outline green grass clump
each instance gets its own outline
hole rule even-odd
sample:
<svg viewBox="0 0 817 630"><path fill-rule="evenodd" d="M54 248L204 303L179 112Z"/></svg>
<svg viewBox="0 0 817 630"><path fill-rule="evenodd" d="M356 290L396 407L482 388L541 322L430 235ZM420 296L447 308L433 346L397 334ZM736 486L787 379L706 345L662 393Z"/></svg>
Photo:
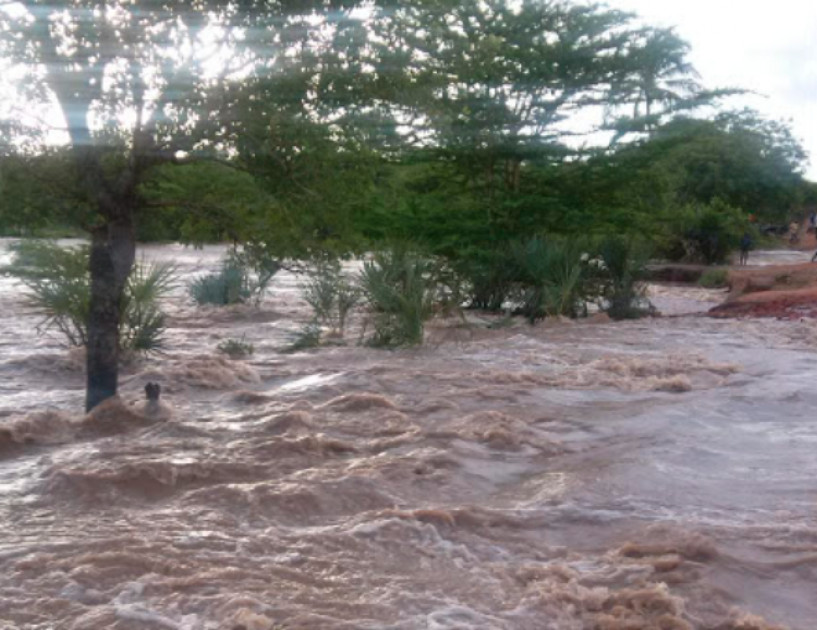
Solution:
<svg viewBox="0 0 817 630"><path fill-rule="evenodd" d="M223 261L219 271L195 278L189 288L190 295L198 305L212 305L223 306L260 301L270 282L280 267L273 261L263 261L259 263L251 260L241 253L233 250Z"/></svg>
<svg viewBox="0 0 817 630"><path fill-rule="evenodd" d="M303 327L299 332L295 334L292 343L282 351L286 353L291 353L303 351L316 348L320 346L322 341L322 330L320 325L315 322L310 322Z"/></svg>
<svg viewBox="0 0 817 630"><path fill-rule="evenodd" d="M219 343L217 347L217 350L232 359L239 359L246 358L254 354L254 348L253 344L246 342L244 336L240 339L228 338Z"/></svg>
<svg viewBox="0 0 817 630"><path fill-rule="evenodd" d="M698 285L705 288L722 288L728 286L728 270L719 268L712 269L708 269L703 273L698 281Z"/></svg>

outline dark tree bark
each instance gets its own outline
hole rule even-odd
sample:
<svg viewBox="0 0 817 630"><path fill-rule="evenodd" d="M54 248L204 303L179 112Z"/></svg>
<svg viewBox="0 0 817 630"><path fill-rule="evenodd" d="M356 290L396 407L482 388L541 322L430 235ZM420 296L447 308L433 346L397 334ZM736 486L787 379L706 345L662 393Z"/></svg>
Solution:
<svg viewBox="0 0 817 630"><path fill-rule="evenodd" d="M86 411L90 411L101 402L117 393L119 352L119 332L124 289L135 258L135 235L131 209L119 209L120 216L93 230L90 259L91 299L88 325Z"/></svg>

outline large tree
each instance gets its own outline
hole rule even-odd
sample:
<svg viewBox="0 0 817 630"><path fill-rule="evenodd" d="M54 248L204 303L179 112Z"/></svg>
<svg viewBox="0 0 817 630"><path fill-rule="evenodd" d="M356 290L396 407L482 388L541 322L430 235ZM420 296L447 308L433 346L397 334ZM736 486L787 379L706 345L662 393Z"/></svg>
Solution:
<svg viewBox="0 0 817 630"><path fill-rule="evenodd" d="M373 217L372 232L384 233L384 224L399 224L406 234L424 235L445 253L477 242L477 248L545 226L543 216L562 213L582 218L583 211L541 187L540 170L585 157L580 144L603 138L593 134L604 126L604 114L628 113L628 130L644 131L643 102L648 101L648 120L659 120L661 115L698 100L702 93L686 57L688 47L671 32L641 28L630 15L600 5L556 0L463 0L443 0L426 3L407 3L375 17L371 64L376 69L368 91L382 95L383 108L390 108L415 146L397 180L405 191L400 217Z"/></svg>
<svg viewBox="0 0 817 630"><path fill-rule="evenodd" d="M229 152L230 131L236 121L230 103L242 82L276 73L294 53L308 51L329 36L333 22L343 18L355 3L345 0L234 0L222 2L213 0L70 0L61 3L29 0L0 3L0 52L21 79L17 84L21 97L32 110L58 109L65 121L70 160L82 199L78 206L87 210L81 220L91 236L91 301L88 325L86 409L117 393L118 361L118 332L123 289L135 258L135 224L145 204L142 186L153 167L184 161L203 152L213 156Z"/></svg>
<svg viewBox="0 0 817 630"><path fill-rule="evenodd" d="M460 163L469 173L479 173L491 189L497 181L512 189L518 188L522 161L564 153L565 140L581 128L564 124L577 114L609 103L632 71L627 52L637 31L629 25L630 15L598 6L552 0L524 0L516 3L503 0L467 0L460 2L409 3L392 12L376 26L380 52L377 62L382 69L402 68L402 83L394 88L404 124L412 130L420 144L436 148L442 157Z"/></svg>

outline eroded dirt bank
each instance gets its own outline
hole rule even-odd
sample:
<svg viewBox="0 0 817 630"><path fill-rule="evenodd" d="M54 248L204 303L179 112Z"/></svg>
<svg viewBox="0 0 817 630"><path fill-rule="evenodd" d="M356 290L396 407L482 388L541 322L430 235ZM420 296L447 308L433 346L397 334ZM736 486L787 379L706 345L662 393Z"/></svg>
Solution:
<svg viewBox="0 0 817 630"><path fill-rule="evenodd" d="M71 414L83 401L77 357L34 335L35 317L12 289L1 317L0 493L0 628L227 629L489 628L566 630L811 629L817 612L812 592L817 564L815 397L817 329L812 323L682 317L617 324L568 324L502 329L436 327L424 349L387 352L353 346L289 355L275 352L304 314L293 279L284 277L260 310L195 309L177 294L167 356L131 365L124 379L122 402L111 402L89 418ZM219 339L244 335L257 347L252 361L229 361L213 352ZM175 256L188 271L214 264L218 254L155 250L154 255ZM146 409L138 399L146 381L159 380L168 394L161 409Z"/></svg>
<svg viewBox="0 0 817 630"><path fill-rule="evenodd" d="M796 264L738 267L729 270L730 292L725 302L714 309L712 315L722 317L772 317L788 319L809 318L817 317L817 263L807 262Z"/></svg>

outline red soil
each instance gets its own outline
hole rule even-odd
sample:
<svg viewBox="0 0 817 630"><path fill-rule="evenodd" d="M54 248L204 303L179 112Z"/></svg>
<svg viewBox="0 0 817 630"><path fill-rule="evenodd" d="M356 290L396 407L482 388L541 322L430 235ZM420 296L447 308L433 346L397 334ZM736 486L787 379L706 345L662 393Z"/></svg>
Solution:
<svg viewBox="0 0 817 630"><path fill-rule="evenodd" d="M747 267L729 270L730 293L726 301L709 312L712 317L771 317L783 319L817 318L817 264L806 264L760 267Z"/></svg>

